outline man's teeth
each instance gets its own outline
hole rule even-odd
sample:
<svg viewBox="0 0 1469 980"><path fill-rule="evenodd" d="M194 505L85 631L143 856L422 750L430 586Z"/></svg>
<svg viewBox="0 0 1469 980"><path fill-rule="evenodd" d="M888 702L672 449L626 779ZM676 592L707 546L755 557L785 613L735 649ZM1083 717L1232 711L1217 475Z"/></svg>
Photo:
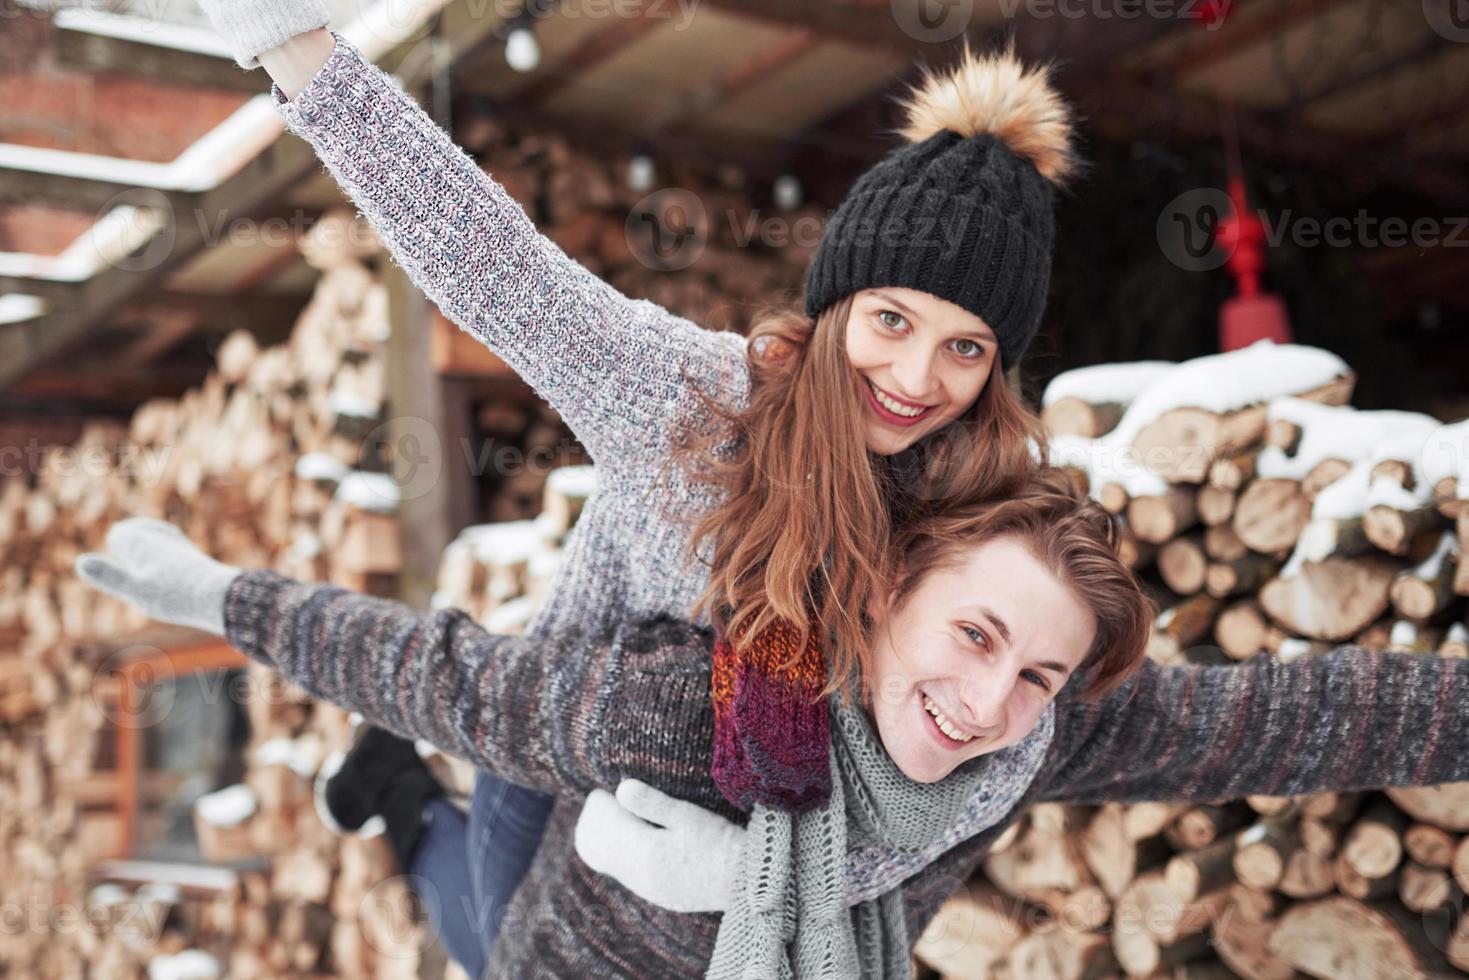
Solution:
<svg viewBox="0 0 1469 980"><path fill-rule="evenodd" d="M907 406L894 400L869 381L869 386L878 402L885 408L895 414L906 417L915 417L922 414L926 409Z"/></svg>
<svg viewBox="0 0 1469 980"><path fill-rule="evenodd" d="M975 736L962 734L953 727L942 714L934 703L925 695L923 699L923 705L926 711L934 717L939 728L946 736L955 741L963 743L972 740Z"/></svg>

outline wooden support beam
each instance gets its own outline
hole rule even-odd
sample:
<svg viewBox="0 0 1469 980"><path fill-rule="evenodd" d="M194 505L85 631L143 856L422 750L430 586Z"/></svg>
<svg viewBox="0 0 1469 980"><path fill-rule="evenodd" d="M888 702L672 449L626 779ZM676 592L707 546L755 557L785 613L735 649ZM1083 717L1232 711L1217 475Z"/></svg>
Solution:
<svg viewBox="0 0 1469 980"><path fill-rule="evenodd" d="M253 95L269 92L271 79L265 71L245 71L223 54L193 51L136 38L110 36L63 23L55 30L53 52L58 64L79 71L117 73L148 78L171 85L231 91Z"/></svg>
<svg viewBox="0 0 1469 980"><path fill-rule="evenodd" d="M388 367L388 402L392 407L392 418L388 421L391 450L395 457L390 474L402 493L395 516L400 535L401 571L399 578L400 600L420 610L429 610L441 556L457 529L452 528L452 469L466 467L464 456L448 423L443 385L431 362L431 304L396 263L384 267L383 278L387 290L390 331L386 355Z"/></svg>
<svg viewBox="0 0 1469 980"><path fill-rule="evenodd" d="M0 328L0 391L45 360L65 350L123 304L146 296L208 245L208 227L201 228L198 221L178 221L173 228L173 241L163 256L140 271L111 265L77 286L76 303L71 309ZM232 214L249 216L269 207L298 182L315 174L320 164L311 146L293 135L284 134L235 174L210 191L187 196L188 206L203 214Z"/></svg>

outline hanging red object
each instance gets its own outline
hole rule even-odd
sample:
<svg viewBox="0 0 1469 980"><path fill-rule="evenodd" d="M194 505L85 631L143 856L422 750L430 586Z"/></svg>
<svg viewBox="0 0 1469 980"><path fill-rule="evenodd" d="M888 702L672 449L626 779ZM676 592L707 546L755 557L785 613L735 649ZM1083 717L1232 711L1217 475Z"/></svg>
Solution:
<svg viewBox="0 0 1469 980"><path fill-rule="evenodd" d="M1243 177L1236 171L1229 177L1228 192L1233 212L1220 220L1215 232L1216 245L1230 255L1225 266L1237 282L1237 293L1222 304L1219 322L1219 343L1221 351L1239 349L1260 340L1288 343L1292 338L1287 311L1283 300L1276 294L1261 292L1261 276L1265 267L1264 247L1266 238L1263 224L1248 206Z"/></svg>

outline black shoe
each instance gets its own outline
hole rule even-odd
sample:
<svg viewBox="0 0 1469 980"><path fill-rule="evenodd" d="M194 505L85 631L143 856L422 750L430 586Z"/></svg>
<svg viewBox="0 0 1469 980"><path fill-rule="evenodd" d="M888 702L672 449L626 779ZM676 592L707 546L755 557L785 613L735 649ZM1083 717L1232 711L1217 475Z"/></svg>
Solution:
<svg viewBox="0 0 1469 980"><path fill-rule="evenodd" d="M406 856L411 854L421 830L423 804L443 791L417 752L414 742L379 727L363 725L362 733L353 732L354 746L343 756L339 752L323 764L316 783L316 808L323 823L339 834L354 833L368 838L386 831L395 852L406 869Z"/></svg>
<svg viewBox="0 0 1469 980"><path fill-rule="evenodd" d="M420 839L425 822L424 811L429 800L443 793L443 789L425 767L420 770L403 770L385 786L379 802L379 812L385 823L387 840L396 858L400 871L407 873L412 867L412 856Z"/></svg>

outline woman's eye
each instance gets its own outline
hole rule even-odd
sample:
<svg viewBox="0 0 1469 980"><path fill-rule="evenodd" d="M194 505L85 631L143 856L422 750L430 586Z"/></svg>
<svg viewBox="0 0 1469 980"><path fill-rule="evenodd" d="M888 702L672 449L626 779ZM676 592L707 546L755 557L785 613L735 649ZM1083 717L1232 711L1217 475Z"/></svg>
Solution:
<svg viewBox="0 0 1469 980"><path fill-rule="evenodd" d="M976 359L983 356L984 352L984 347L980 344L972 340L962 338L954 342L954 350L962 357L968 359Z"/></svg>
<svg viewBox="0 0 1469 980"><path fill-rule="evenodd" d="M900 331L904 325L905 321L901 315L889 310L884 310L878 312L878 318L888 330ZM887 318L892 318L892 322Z"/></svg>

